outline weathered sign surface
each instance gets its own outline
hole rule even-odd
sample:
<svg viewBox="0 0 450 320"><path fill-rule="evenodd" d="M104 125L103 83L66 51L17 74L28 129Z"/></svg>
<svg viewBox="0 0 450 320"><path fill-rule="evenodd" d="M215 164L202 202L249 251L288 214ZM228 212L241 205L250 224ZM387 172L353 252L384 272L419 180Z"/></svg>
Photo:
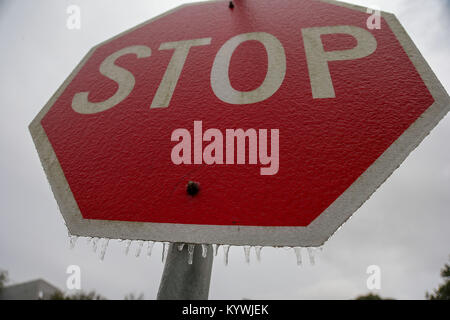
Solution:
<svg viewBox="0 0 450 320"><path fill-rule="evenodd" d="M381 13L379 28L369 28L367 22L373 14L364 8L333 1L306 0L292 1L257 0L236 2L235 8L228 7L228 1L208 2L184 5L144 23L97 46L90 51L30 125L31 132L53 191L70 233L74 235L194 243L222 243L238 245L314 246L323 244L369 197L391 174L449 110L449 97L393 14Z"/></svg>

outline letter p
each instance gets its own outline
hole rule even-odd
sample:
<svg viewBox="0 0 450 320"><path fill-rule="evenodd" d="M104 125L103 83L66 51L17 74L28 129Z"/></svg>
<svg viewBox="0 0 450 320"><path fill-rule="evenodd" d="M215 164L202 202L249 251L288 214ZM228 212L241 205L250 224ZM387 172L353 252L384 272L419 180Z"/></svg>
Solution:
<svg viewBox="0 0 450 320"><path fill-rule="evenodd" d="M329 26L325 27L315 27L302 29L302 33L303 37L313 98L335 98L335 93L328 65L328 61L333 61L352 60L366 57L373 53L377 47L377 43L375 37L368 31L362 28L353 26ZM326 34L346 34L354 37L357 41L357 45L352 49L332 51L325 51L322 43L321 36Z"/></svg>

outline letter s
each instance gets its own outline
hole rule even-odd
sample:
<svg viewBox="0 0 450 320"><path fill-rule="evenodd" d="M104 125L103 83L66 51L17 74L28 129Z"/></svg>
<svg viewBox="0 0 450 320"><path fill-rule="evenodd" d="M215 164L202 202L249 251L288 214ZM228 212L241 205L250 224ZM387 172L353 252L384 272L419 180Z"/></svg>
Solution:
<svg viewBox="0 0 450 320"><path fill-rule="evenodd" d="M124 100L133 90L135 83L135 79L132 73L125 69L115 65L115 61L120 57L127 54L134 54L139 58L149 57L151 54L151 49L146 46L139 46L132 46L124 48L112 54L105 59L100 66L100 73L110 79L118 83L118 89L114 95L105 101L93 103L88 101L89 92L81 92L74 95L72 102L72 107L74 111L83 114L93 114L107 110L115 106Z"/></svg>

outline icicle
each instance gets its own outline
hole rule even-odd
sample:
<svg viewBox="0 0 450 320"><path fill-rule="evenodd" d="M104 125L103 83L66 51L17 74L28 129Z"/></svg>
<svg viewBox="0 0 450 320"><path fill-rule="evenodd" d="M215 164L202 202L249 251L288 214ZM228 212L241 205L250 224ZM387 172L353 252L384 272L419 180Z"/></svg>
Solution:
<svg viewBox="0 0 450 320"><path fill-rule="evenodd" d="M310 247L307 248L307 249L309 256L310 263L311 265L315 265L315 253L314 248Z"/></svg>
<svg viewBox="0 0 450 320"><path fill-rule="evenodd" d="M296 257L297 263L298 266L302 265L302 263L301 248L299 247L295 247L294 249Z"/></svg>
<svg viewBox="0 0 450 320"><path fill-rule="evenodd" d="M86 239L86 243L89 245L91 242L92 238L91 237L87 237Z"/></svg>
<svg viewBox="0 0 450 320"><path fill-rule="evenodd" d="M169 247L170 242L169 244L169 242L165 242L163 243L162 258L162 262L164 262L166 258Z"/></svg>
<svg viewBox="0 0 450 320"><path fill-rule="evenodd" d="M179 244L178 247L178 251L180 251L180 253L183 249L185 244L183 243L181 244Z"/></svg>
<svg viewBox="0 0 450 320"><path fill-rule="evenodd" d="M129 251L132 241L133 240L126 240L125 249L125 255L128 255Z"/></svg>
<svg viewBox="0 0 450 320"><path fill-rule="evenodd" d="M110 239L105 239L107 238L103 239L103 242L100 253L100 260L103 261L105 256L106 252L109 242Z"/></svg>
<svg viewBox="0 0 450 320"><path fill-rule="evenodd" d="M154 248L154 242L152 241L148 241L147 249L147 253L148 257L151 257L153 246Z"/></svg>
<svg viewBox="0 0 450 320"><path fill-rule="evenodd" d="M195 244L188 244L188 264L190 264L190 266L193 262L193 258L195 246Z"/></svg>
<svg viewBox="0 0 450 320"><path fill-rule="evenodd" d="M92 239L92 248L95 253L97 250L97 245L99 238L95 237Z"/></svg>
<svg viewBox="0 0 450 320"><path fill-rule="evenodd" d="M143 245L143 241L138 241L138 246L136 250L135 256L138 257L140 256Z"/></svg>
<svg viewBox="0 0 450 320"><path fill-rule="evenodd" d="M208 245L206 244L202 244L202 257L205 258L207 257L207 251Z"/></svg>
<svg viewBox="0 0 450 320"><path fill-rule="evenodd" d="M224 257L224 264L227 265L228 265L228 255L230 247L230 245L223 245Z"/></svg>
<svg viewBox="0 0 450 320"><path fill-rule="evenodd" d="M216 257L218 253L218 249L220 245L216 244L212 244L213 250L214 257L215 255Z"/></svg>
<svg viewBox="0 0 450 320"><path fill-rule="evenodd" d="M69 247L70 249L74 249L75 246L78 239L78 237L76 236L69 236Z"/></svg>
<svg viewBox="0 0 450 320"><path fill-rule="evenodd" d="M251 247L249 246L244 246L245 260L248 265L250 262L250 251Z"/></svg>
<svg viewBox="0 0 450 320"><path fill-rule="evenodd" d="M255 248L256 258L257 256L257 261L260 262L261 260L261 254L262 246L256 246Z"/></svg>

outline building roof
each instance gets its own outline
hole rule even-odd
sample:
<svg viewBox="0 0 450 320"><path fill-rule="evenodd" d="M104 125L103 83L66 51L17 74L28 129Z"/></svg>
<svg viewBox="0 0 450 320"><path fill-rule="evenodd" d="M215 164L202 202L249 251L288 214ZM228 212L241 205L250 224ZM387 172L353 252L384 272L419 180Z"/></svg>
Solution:
<svg viewBox="0 0 450 320"><path fill-rule="evenodd" d="M4 287L0 292L0 300L31 300L48 299L54 294L61 290L46 281L42 279L37 279L31 281L12 285Z"/></svg>

